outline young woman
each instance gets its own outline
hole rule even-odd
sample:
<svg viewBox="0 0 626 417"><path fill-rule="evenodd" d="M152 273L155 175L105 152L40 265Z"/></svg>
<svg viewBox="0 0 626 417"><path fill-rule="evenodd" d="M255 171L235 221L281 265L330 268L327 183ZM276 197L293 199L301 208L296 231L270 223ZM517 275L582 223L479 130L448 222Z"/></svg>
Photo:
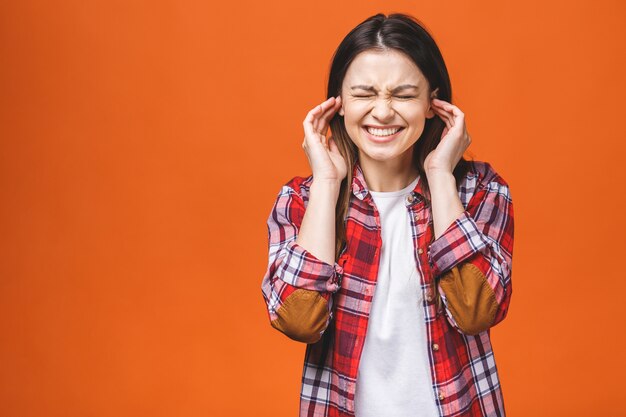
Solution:
<svg viewBox="0 0 626 417"><path fill-rule="evenodd" d="M470 141L463 112L452 103L451 85L444 60L432 37L416 18L404 14L376 15L360 23L344 38L333 57L328 84L328 99L310 111L304 121L304 149L312 169L312 176L291 178L281 189L268 219L269 263L261 287L271 325L294 340L306 343L300 400L300 416L412 417L417 416L503 416L506 411L488 331L506 317L512 291L513 207L508 185L489 163L462 159ZM333 135L327 139L328 127Z"/></svg>

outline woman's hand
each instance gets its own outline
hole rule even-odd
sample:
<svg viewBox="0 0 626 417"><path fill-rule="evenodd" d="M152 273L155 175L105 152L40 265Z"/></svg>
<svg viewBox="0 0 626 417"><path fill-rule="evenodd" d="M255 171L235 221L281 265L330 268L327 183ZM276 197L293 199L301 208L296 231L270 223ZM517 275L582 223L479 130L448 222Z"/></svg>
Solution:
<svg viewBox="0 0 626 417"><path fill-rule="evenodd" d="M428 154L424 162L424 168L426 173L433 172L441 172L452 173L457 164L472 141L466 129L464 114L459 108L443 100L433 98L431 104L436 114L445 122L446 126L443 131L441 140L437 147Z"/></svg>
<svg viewBox="0 0 626 417"><path fill-rule="evenodd" d="M326 135L329 126L329 122L341 106L341 96L335 97L331 97L310 111L308 113L303 123L305 135L302 145L308 159L313 172L314 181L330 181L339 183L347 176L347 166L346 162L340 153L334 140L327 140Z"/></svg>

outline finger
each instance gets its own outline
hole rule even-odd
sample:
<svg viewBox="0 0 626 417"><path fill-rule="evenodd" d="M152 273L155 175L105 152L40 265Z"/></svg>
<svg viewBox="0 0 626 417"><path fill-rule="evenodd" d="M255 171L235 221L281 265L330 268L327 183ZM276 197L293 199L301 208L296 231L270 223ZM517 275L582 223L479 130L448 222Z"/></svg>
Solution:
<svg viewBox="0 0 626 417"><path fill-rule="evenodd" d="M451 126L455 126L456 124L455 116L450 111L443 109L440 108L439 111L446 117L449 122Z"/></svg>
<svg viewBox="0 0 626 417"><path fill-rule="evenodd" d="M437 99L433 99L433 103L450 112L456 117L463 117L464 113L456 106L452 104L442 100Z"/></svg>
<svg viewBox="0 0 626 417"><path fill-rule="evenodd" d="M303 123L305 131L306 136L314 137L314 136L317 131L317 124L319 115L323 113L324 107L323 108L324 102L312 109L308 112Z"/></svg>
<svg viewBox="0 0 626 417"><path fill-rule="evenodd" d="M325 135L329 126L329 123L336 113L341 106L340 96L335 99L334 104L322 115L320 123L318 127L322 134Z"/></svg>
<svg viewBox="0 0 626 417"><path fill-rule="evenodd" d="M443 110L437 108L433 108L433 109L438 116L442 119L448 128L450 128L453 126L453 122L452 117L448 113Z"/></svg>
<svg viewBox="0 0 626 417"><path fill-rule="evenodd" d="M316 111L314 120L313 125L314 130L320 132L322 128L321 124L323 116L329 108L332 108L334 97L330 97L315 108Z"/></svg>
<svg viewBox="0 0 626 417"><path fill-rule="evenodd" d="M309 121L312 125L313 123L317 117L317 115L320 111L321 107L321 105L319 105L315 107L308 112L306 118L305 116L305 120Z"/></svg>
<svg viewBox="0 0 626 417"><path fill-rule="evenodd" d="M325 110L323 114L319 117L317 129L323 135L325 135L328 129L330 120L334 117L335 113L337 112L341 105L340 100L336 97L332 97L329 99L330 103L329 107L324 106Z"/></svg>
<svg viewBox="0 0 626 417"><path fill-rule="evenodd" d="M449 102L438 98L432 98L431 100L435 105L443 107L445 105L453 105Z"/></svg>
<svg viewBox="0 0 626 417"><path fill-rule="evenodd" d="M308 115L303 124L305 135L302 147L306 150L306 149L321 145L327 148L326 137L323 135L321 135L313 129L312 120Z"/></svg>
<svg viewBox="0 0 626 417"><path fill-rule="evenodd" d="M305 134L305 137L304 142L306 143L308 139L308 138L312 138L316 137L316 133L315 133L313 125L314 115L315 109L312 109L307 115L303 122L303 126Z"/></svg>
<svg viewBox="0 0 626 417"><path fill-rule="evenodd" d="M325 112L319 117L317 126L317 130L320 134L325 135L328 129L330 119L332 118L340 106L340 102L335 98L334 102L331 101L331 106L327 108Z"/></svg>
<svg viewBox="0 0 626 417"><path fill-rule="evenodd" d="M313 111L312 116L313 114L312 122L312 126L314 131L318 132L318 124L320 115L323 113L323 108L322 104L321 104L317 106L311 111Z"/></svg>

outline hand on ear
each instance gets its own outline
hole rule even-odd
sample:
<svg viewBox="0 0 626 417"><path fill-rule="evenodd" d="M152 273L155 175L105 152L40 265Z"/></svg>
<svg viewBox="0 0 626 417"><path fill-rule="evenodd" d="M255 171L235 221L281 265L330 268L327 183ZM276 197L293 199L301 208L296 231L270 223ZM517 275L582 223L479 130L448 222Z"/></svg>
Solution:
<svg viewBox="0 0 626 417"><path fill-rule="evenodd" d="M438 86L431 94L430 96L429 103L429 108L427 114L427 118L429 118L429 119L435 116L435 114L433 110L432 109L432 103L431 103L433 98L437 98L437 95L439 88Z"/></svg>

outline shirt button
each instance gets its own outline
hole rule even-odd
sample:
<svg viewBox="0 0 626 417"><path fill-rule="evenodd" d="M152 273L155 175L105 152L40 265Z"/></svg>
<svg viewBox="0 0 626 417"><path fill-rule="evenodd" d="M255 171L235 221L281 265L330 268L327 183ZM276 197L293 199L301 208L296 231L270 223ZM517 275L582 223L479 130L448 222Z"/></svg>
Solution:
<svg viewBox="0 0 626 417"><path fill-rule="evenodd" d="M407 197L407 202L412 203L414 200L414 196L411 194L410 193Z"/></svg>
<svg viewBox="0 0 626 417"><path fill-rule="evenodd" d="M439 347L437 343L434 343L432 346L432 347L434 351L438 351L439 349Z"/></svg>
<svg viewBox="0 0 626 417"><path fill-rule="evenodd" d="M429 290L427 290L425 296L426 301L429 303L433 301L433 296L431 291Z"/></svg>
<svg viewBox="0 0 626 417"><path fill-rule="evenodd" d="M439 391L439 393L438 397L440 401L443 401L445 398L445 396L442 391Z"/></svg>
<svg viewBox="0 0 626 417"><path fill-rule="evenodd" d="M418 253L421 254L423 253L423 249L422 248L418 248Z"/></svg>
<svg viewBox="0 0 626 417"><path fill-rule="evenodd" d="M414 215L414 220L417 221L419 220L419 215L417 214Z"/></svg>

